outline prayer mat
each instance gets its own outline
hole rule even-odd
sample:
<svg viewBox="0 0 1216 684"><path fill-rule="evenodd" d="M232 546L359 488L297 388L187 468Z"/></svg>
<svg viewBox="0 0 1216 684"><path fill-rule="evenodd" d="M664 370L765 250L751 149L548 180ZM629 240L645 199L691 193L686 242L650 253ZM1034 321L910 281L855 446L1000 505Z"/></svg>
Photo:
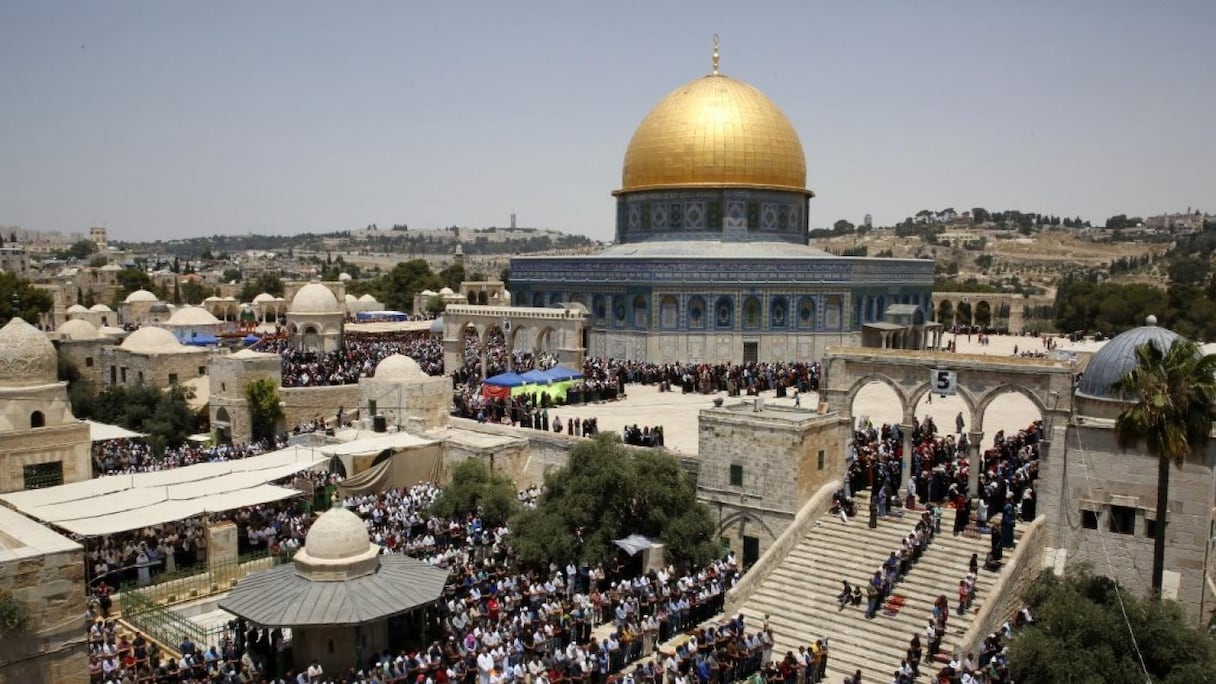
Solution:
<svg viewBox="0 0 1216 684"><path fill-rule="evenodd" d="M888 598L883 607L883 614L889 617L895 617L906 603L907 599L904 595L892 594Z"/></svg>

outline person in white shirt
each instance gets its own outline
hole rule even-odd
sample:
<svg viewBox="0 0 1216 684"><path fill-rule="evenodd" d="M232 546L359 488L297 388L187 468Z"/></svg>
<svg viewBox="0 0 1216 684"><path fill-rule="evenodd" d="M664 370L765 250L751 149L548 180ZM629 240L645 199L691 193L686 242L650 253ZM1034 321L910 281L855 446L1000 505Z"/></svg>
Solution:
<svg viewBox="0 0 1216 684"><path fill-rule="evenodd" d="M479 679L480 684L490 684L491 677L491 673L494 668L494 662L493 657L489 654L487 649L483 647L480 651L477 660Z"/></svg>

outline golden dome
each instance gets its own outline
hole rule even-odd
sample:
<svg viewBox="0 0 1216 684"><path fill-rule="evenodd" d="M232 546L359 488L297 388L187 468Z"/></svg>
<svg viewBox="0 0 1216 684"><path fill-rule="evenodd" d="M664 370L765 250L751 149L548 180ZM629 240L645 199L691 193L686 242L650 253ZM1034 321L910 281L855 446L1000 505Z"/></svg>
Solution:
<svg viewBox="0 0 1216 684"><path fill-rule="evenodd" d="M806 188L806 167L804 153L796 131L783 113L761 92L749 84L715 73L695 80L674 90L652 109L636 130L625 155L620 192L673 187L756 187L798 191L813 196Z"/></svg>

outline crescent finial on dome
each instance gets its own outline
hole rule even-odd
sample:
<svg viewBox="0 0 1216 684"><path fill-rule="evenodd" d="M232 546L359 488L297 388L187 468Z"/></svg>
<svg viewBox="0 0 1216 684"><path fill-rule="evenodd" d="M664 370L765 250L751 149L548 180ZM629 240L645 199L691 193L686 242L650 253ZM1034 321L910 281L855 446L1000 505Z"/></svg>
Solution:
<svg viewBox="0 0 1216 684"><path fill-rule="evenodd" d="M713 36L712 74L717 75L719 72L719 61L720 57L719 52L719 36L716 32Z"/></svg>

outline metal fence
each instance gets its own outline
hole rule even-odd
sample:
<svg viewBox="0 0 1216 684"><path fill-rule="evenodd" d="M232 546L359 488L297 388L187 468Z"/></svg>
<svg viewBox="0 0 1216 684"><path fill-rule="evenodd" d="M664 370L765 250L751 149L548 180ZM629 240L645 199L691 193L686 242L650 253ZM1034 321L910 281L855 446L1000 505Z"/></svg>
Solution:
<svg viewBox="0 0 1216 684"><path fill-rule="evenodd" d="M199 647L220 646L224 638L231 635L225 624L205 627L173 611L171 606L197 600L229 591L235 584L250 573L272 567L289 558L289 554L271 555L265 551L240 557L233 561L193 567L193 574L188 570L155 576L156 583L145 586L124 586L120 596L122 619L138 630L175 651L187 636Z"/></svg>

